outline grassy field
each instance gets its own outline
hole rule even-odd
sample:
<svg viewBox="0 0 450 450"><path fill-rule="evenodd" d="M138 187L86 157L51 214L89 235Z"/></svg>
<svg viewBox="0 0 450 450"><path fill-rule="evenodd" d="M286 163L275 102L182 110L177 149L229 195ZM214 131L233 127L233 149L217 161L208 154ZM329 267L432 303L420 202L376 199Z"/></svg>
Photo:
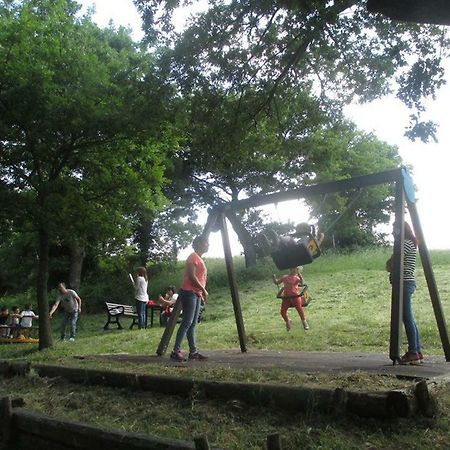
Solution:
<svg viewBox="0 0 450 450"><path fill-rule="evenodd" d="M434 419L402 420L391 423L356 418L289 415L279 411L260 410L232 401L220 404L199 398L183 399L140 393L133 395L121 390L114 394L107 388L89 388L71 385L60 380L47 380L31 375L25 378L0 381L0 392L24 396L29 407L54 415L78 419L103 426L187 439L192 435L207 434L214 445L228 449L261 449L268 434L279 431L283 437L283 448L352 449L431 448L450 449L450 395L444 390L441 396L442 415ZM245 270L241 259L236 259L236 271L249 349L310 350L340 352L357 351L389 354L390 287L383 264L389 255L387 248L344 255L324 255L305 268L303 273L314 299L306 310L311 329L307 333L302 329L298 318L291 312L295 325L288 334L279 313L279 302L275 297L277 289L271 281L271 273L276 272L270 261L251 270ZM102 331L106 318L104 313L82 316L76 343L56 343L53 348L40 352L31 344L0 346L0 358L92 367L139 372L251 381L266 381L296 384L314 383L365 388L399 382L380 377L370 377L359 373L334 378L286 373L280 370L264 371L196 368L188 371L171 366L117 364L94 361L83 357L103 353L154 354L163 330L158 327L145 330ZM221 260L208 260L210 296L202 323L198 327L198 340L201 350L235 348L239 345L225 269ZM423 273L419 266L417 273L418 289L414 296L414 309L421 334L424 355L443 355L442 349ZM450 268L450 251L432 252L433 268L446 318L450 316L450 296L447 281ZM170 279L163 273L149 281L154 287L172 283L179 274L179 268ZM55 317L55 340L60 318Z"/></svg>

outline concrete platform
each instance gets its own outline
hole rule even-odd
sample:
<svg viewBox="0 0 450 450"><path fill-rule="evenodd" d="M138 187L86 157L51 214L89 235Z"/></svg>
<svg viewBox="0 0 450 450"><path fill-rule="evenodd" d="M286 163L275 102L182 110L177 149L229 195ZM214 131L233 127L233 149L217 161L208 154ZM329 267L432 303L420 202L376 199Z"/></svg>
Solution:
<svg viewBox="0 0 450 450"><path fill-rule="evenodd" d="M309 373L339 373L360 371L372 374L386 375L416 379L450 378L450 362L446 362L444 356L425 356L424 362L419 365L393 365L387 354L365 353L302 352L263 350L253 350L243 353L238 349L204 351L209 358L207 361L190 361L182 363L178 363L171 361L168 354L161 357L153 355L110 354L96 355L84 359L107 360L113 360L140 363L149 363L179 366L205 366L237 369L242 368L265 369L277 368L296 372Z"/></svg>

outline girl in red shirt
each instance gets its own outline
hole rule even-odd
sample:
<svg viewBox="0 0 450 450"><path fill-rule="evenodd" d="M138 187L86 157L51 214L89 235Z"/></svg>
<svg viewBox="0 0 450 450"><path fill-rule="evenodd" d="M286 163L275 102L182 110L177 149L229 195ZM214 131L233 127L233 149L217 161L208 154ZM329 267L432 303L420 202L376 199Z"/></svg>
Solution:
<svg viewBox="0 0 450 450"><path fill-rule="evenodd" d="M197 323L202 301L206 302L208 294L206 290L207 269L201 256L208 251L209 245L208 240L206 236L200 235L195 238L192 244L194 251L186 261L182 284L179 293L178 301L181 301L183 313L182 321L177 332L174 348L171 354L171 359L178 361L185 361L186 359L180 348L183 338L187 337L189 348L189 354L188 358L191 360L205 360L207 357L199 353L196 344L195 328Z"/></svg>
<svg viewBox="0 0 450 450"><path fill-rule="evenodd" d="M287 331L290 331L292 326L292 322L289 318L287 311L290 307L294 307L297 311L300 317L304 329L309 331L309 327L302 305L302 300L299 294L299 286L303 286L303 279L300 273L301 268L294 267L289 270L289 274L284 275L279 278L273 275L273 282L278 285L283 283L283 286L278 293L277 297L282 299L280 313L285 322Z"/></svg>

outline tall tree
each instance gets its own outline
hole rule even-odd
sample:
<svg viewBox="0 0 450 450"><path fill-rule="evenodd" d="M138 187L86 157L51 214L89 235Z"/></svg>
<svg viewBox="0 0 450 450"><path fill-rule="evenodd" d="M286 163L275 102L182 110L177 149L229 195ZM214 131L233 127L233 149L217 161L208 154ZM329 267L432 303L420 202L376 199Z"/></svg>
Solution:
<svg viewBox="0 0 450 450"><path fill-rule="evenodd" d="M158 200L162 183L165 154L159 138L164 129L164 115L171 91L168 85L158 80L157 71L148 55L141 53L124 30L102 30L93 24L89 16L78 17L79 4L70 0L26 0L20 3L4 0L0 2L0 141L0 178L2 198L6 200L10 217L20 220L30 219L38 237L37 301L41 319L39 333L41 349L52 346L51 330L48 315L47 286L50 242L57 236L68 237L60 230L66 227L76 238L89 236L82 229L98 227L99 233L105 233L103 223L108 222L110 232L123 226L123 219L136 202L151 208Z"/></svg>
<svg viewBox="0 0 450 450"><path fill-rule="evenodd" d="M422 121L423 98L435 95L436 90L444 83L442 61L448 55L449 41L446 31L434 26L396 23L367 12L365 0L263 1L211 0L202 12L192 17L182 35L175 33L171 20L175 9L192 1L134 0L142 13L148 40L160 39L173 43L172 75L182 92L192 100L190 130L190 140L186 147L193 163L191 169L199 196L210 203L307 183L311 180L342 177L343 160L339 165L332 165L333 159L329 152L309 146L306 137L319 136L322 130L334 130L341 120L343 106L354 100L368 101L394 92L412 110L411 121L406 133L410 138L427 140L434 135L434 124ZM373 142L375 154L379 156L378 169L392 167L378 143ZM241 218L229 217L235 225L242 242L250 242L249 236L240 225ZM329 133L325 133L331 149L335 144ZM341 148L349 151L348 145L338 136ZM345 151L339 150L335 158L345 157ZM371 138L364 136L362 140L370 143Z"/></svg>
<svg viewBox="0 0 450 450"><path fill-rule="evenodd" d="M311 207L312 216L316 217L321 231L325 232L325 245L334 245L340 247L362 246L383 243L383 235L377 232L377 225L390 221L393 196L392 187L385 184L353 191L332 194L319 198L306 199ZM308 138L308 145L317 153L322 153L329 156L315 161L312 171L317 174L313 183L318 183L335 179L343 179L373 173L400 166L401 160L396 147L381 141L372 134L359 131L351 124L343 124L332 129L320 132Z"/></svg>
<svg viewBox="0 0 450 450"><path fill-rule="evenodd" d="M178 7L191 4L192 0L134 0L142 13L148 40L159 38L176 42L176 72L183 76L183 83L192 87L201 85L224 86L229 92L244 93L249 87L266 93L264 100L254 112L259 112L270 104L276 92L287 86L313 86L319 97L332 99L336 109L352 100L368 101L394 92L412 110L410 127L406 132L409 137L427 139L434 136L434 124L420 120L423 109L423 98L432 96L445 81L442 63L448 54L450 46L447 30L436 26L394 22L366 11L366 0L302 0L298 1L280 0L210 0L203 11L192 18L186 31L180 36L173 32L172 17ZM155 24L159 25L160 35L155 32Z"/></svg>

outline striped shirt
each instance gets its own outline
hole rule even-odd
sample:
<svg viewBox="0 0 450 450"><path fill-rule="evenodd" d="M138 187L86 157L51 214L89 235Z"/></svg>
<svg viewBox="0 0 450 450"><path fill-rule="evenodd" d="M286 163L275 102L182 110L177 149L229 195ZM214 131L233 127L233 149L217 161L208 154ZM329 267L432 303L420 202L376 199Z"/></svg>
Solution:
<svg viewBox="0 0 450 450"><path fill-rule="evenodd" d="M414 275L416 263L416 246L414 242L409 239L404 239L404 245L403 252L404 260L403 281L415 281L415 277Z"/></svg>
<svg viewBox="0 0 450 450"><path fill-rule="evenodd" d="M403 277L403 281L415 281L415 277L414 275L416 263L416 246L414 242L409 239L404 239L403 254L404 264ZM389 280L392 284L392 271L389 275Z"/></svg>

